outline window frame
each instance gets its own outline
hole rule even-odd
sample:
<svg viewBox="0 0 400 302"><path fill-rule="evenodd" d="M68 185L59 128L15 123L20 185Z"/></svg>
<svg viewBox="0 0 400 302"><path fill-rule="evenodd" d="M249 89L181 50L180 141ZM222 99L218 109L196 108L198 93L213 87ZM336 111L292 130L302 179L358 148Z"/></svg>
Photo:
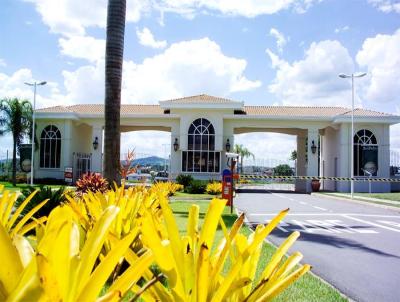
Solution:
<svg viewBox="0 0 400 302"><path fill-rule="evenodd" d="M51 170L60 169L61 165L62 142L62 138L61 133L58 127L52 124L44 127L41 133L40 139L39 158L39 169L49 169Z"/></svg>

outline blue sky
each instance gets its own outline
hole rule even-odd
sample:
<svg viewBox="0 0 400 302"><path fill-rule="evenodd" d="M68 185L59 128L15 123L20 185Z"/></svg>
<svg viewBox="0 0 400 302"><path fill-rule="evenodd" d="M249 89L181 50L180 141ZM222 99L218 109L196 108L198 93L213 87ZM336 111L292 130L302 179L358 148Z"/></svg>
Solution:
<svg viewBox="0 0 400 302"><path fill-rule="evenodd" d="M360 70L368 72L368 76L357 82L357 105L371 109L400 114L400 0L272 0L264 1L188 0L184 1L164 0L128 0L128 11L126 28L123 97L123 103L155 103L159 100L202 93L206 93L245 101L246 104L265 105L327 105L350 106L350 83L337 77L340 72L349 73ZM31 79L46 80L49 84L39 89L38 107L78 103L101 103L104 98L103 80L106 0L2 0L0 12L0 96L32 98L32 91L22 83ZM249 146L258 158L286 159L295 147L295 137L272 134L250 134L237 136L236 140ZM149 133L140 132L123 135L123 149L136 147L137 152L163 154L161 145L168 142L168 134L152 132L153 141L145 140ZM400 127L394 126L391 135L393 149L400 149ZM1 137L0 157L3 158L7 148L11 148L10 137Z"/></svg>

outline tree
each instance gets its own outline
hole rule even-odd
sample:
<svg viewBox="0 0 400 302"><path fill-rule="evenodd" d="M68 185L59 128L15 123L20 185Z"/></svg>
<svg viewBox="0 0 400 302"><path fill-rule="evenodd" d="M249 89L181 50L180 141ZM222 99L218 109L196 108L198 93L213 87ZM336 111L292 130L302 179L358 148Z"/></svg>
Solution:
<svg viewBox="0 0 400 302"><path fill-rule="evenodd" d="M291 153L290 160L297 160L297 150L293 150Z"/></svg>
<svg viewBox="0 0 400 302"><path fill-rule="evenodd" d="M243 173L243 162L244 158L252 157L253 159L255 158L253 153L252 153L245 147L241 144L236 144L235 147L235 153L239 154L240 158L241 173Z"/></svg>
<svg viewBox="0 0 400 302"><path fill-rule="evenodd" d="M13 140L12 171L12 180L13 186L16 186L16 182L17 160L16 156L18 147L18 150L24 138L25 137L29 137L32 132L32 116L33 112L31 103L26 100L20 100L16 98L7 98L0 101L0 135L3 135L7 133L11 133Z"/></svg>
<svg viewBox="0 0 400 302"><path fill-rule="evenodd" d="M111 185L114 180L119 184L120 176L119 172L120 168L120 118L121 96L122 70L123 63L124 41L126 10L126 0L108 0L107 25L105 68L105 118L104 171L104 175Z"/></svg>
<svg viewBox="0 0 400 302"><path fill-rule="evenodd" d="M277 166L274 168L274 175L279 176L292 176L293 174L293 172L289 165L286 164L282 164Z"/></svg>

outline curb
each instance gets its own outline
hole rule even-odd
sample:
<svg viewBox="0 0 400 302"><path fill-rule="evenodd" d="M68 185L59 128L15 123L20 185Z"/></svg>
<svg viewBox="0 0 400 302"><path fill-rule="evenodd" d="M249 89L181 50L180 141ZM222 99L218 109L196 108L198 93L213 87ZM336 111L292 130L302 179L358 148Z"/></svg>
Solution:
<svg viewBox="0 0 400 302"><path fill-rule="evenodd" d="M400 207L396 207L384 204L380 204L366 201L358 199L353 199L345 197L346 196L329 195L321 193L312 192L311 195L325 198L329 198L341 201L348 202L371 206L390 210L400 213ZM385 202L384 200L381 202Z"/></svg>
<svg viewBox="0 0 400 302"><path fill-rule="evenodd" d="M337 288L319 276L311 270L308 273L315 277L323 283L325 284L339 293L340 296L346 299L350 302L356 302L356 300L354 300L349 297ZM254 233L254 231L250 225L249 226L249 221L247 218L246 213L245 215L244 222L250 231ZM267 239L264 239L265 242L273 246L277 249L279 247ZM237 216L239 217L241 213L245 213L235 207L235 211ZM284 255L287 257L289 257L288 253Z"/></svg>

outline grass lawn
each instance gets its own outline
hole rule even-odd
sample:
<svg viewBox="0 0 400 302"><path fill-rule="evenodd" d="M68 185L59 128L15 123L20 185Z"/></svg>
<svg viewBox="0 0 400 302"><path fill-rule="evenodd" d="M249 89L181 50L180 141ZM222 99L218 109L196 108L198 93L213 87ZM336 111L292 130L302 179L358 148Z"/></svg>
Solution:
<svg viewBox="0 0 400 302"><path fill-rule="evenodd" d="M191 194L183 192L176 192L174 195L174 197L180 197L196 199L211 199L215 197L215 195L207 194L208 193L198 194Z"/></svg>
<svg viewBox="0 0 400 302"><path fill-rule="evenodd" d="M11 182L6 182L2 181L1 180L0 185L4 185L5 188L3 188L12 192L19 191L21 191L25 189L31 185L27 184L17 184L16 187L13 186ZM62 186L60 185L46 185L44 186L49 186L55 189L56 189ZM40 185L34 185L34 187L40 187Z"/></svg>
<svg viewBox="0 0 400 302"><path fill-rule="evenodd" d="M305 302L322 301L326 302L333 301L347 301L335 290L312 275L308 273L295 283L291 285L288 289L276 298L273 300L278 302L288 301ZM186 227L188 215L188 211L192 203L188 202L171 202L170 204L175 214L179 229L182 234L186 233ZM262 249L259 265L257 272L257 277L261 274L262 270L266 265L276 249L273 245L264 242ZM237 217L235 214L230 214L230 208L226 207L223 213L223 219L228 228L232 225ZM202 225L209 202L205 201L195 202L200 208L200 225ZM224 237L221 229L218 229L215 237L217 242ZM252 231L247 227L243 225L241 232L246 235L250 235Z"/></svg>
<svg viewBox="0 0 400 302"><path fill-rule="evenodd" d="M364 197L381 199L395 201L399 201L400 203L400 192L396 193L370 193L372 194L366 193L357 193L354 195Z"/></svg>
<svg viewBox="0 0 400 302"><path fill-rule="evenodd" d="M355 193L354 195L354 199L366 202L396 207L400 207L400 193L370 193L372 194L366 193ZM329 193L325 192L321 194L342 197L349 199L351 199L350 193ZM364 199L364 197L371 198L380 199L379 201ZM391 201L389 202L384 202L386 201Z"/></svg>

